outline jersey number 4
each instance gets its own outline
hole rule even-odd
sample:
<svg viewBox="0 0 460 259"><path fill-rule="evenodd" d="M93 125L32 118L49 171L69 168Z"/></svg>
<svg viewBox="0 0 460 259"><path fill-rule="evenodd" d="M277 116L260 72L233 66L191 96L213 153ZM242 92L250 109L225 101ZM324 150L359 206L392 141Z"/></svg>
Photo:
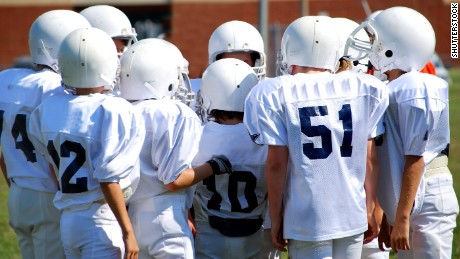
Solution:
<svg viewBox="0 0 460 259"><path fill-rule="evenodd" d="M257 180L255 176L251 172L245 171L234 171L229 175L228 190L228 195L231 206L231 212L243 212L248 213L258 206L257 197L255 191ZM222 196L217 192L216 187L216 182L215 175L213 175L203 180L203 183L213 194L208 202L207 207L209 209L220 211L221 204L222 200ZM249 205L243 209L238 199L238 182L245 182L244 195Z"/></svg>
<svg viewBox="0 0 460 259"><path fill-rule="evenodd" d="M60 157L70 157L71 152L75 154L75 158L67 167L64 171L61 177L61 189L62 193L80 193L88 191L87 184L87 177L76 178L76 183L70 183L70 181L81 167L84 163L86 159L86 151L80 143L74 142L67 140L62 143L60 147L60 154L58 154L51 140L49 140L47 146L48 152L57 168L59 168L60 164Z"/></svg>
<svg viewBox="0 0 460 259"><path fill-rule="evenodd" d="M321 137L321 148L316 148L313 143L303 143L303 154L310 159L326 159L332 152L332 147L331 130L324 125L311 126L311 117L328 115L328 111L327 106L313 106L311 107L305 107L299 108L299 116L301 128L301 132L308 137ZM353 131L352 122L352 114L350 104L344 104L339 112L339 118L342 122L343 132L344 132L343 137L342 144L340 148L341 157L351 157L352 153L352 135Z"/></svg>
<svg viewBox="0 0 460 259"><path fill-rule="evenodd" d="M17 114L14 121L11 131L15 144L16 149L20 149L24 154L27 160L33 163L37 161L35 152L34 154L35 149L33 145L29 139L26 129L26 124L27 120L25 114ZM2 134L3 123L3 119L4 111L0 109L0 138Z"/></svg>

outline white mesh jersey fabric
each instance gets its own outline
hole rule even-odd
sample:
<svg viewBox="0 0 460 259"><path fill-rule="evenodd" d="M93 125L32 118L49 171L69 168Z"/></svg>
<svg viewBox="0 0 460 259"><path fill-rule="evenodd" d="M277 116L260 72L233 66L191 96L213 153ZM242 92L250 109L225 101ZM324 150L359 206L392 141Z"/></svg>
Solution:
<svg viewBox="0 0 460 259"><path fill-rule="evenodd" d="M449 120L448 86L445 81L432 75L414 71L405 74L388 84L390 99L390 103L384 119L386 133L383 138L383 143L377 147L380 168L378 197L382 207L387 215L388 219L392 224L395 216L401 188L402 174L405 161L403 156L408 155L423 156L426 165L446 148L450 141ZM423 177L415 199L414 211L419 208L423 199L424 185Z"/></svg>
<svg viewBox="0 0 460 259"><path fill-rule="evenodd" d="M196 218L202 220L207 220L207 215L217 216L224 218L262 218L266 207L266 198L265 163L267 152L267 146L261 146L252 142L244 124L242 123L234 125L223 125L213 122L209 122L205 124L198 154L195 158L193 163L197 165L204 163L214 155L223 155L227 157L232 165L233 172L230 174L216 175L212 176L197 184L196 191L195 200L199 205L196 210Z"/></svg>
<svg viewBox="0 0 460 259"><path fill-rule="evenodd" d="M258 144L284 145L289 147L289 163L287 184L285 193L284 238L308 241L318 241L339 238L364 232L367 228L364 183L366 167L367 139L383 115L388 103L388 97L385 84L372 77L352 72L344 72L335 75L325 72L316 74L304 74L288 75L264 81L255 87L246 101L245 122L250 133Z"/></svg>

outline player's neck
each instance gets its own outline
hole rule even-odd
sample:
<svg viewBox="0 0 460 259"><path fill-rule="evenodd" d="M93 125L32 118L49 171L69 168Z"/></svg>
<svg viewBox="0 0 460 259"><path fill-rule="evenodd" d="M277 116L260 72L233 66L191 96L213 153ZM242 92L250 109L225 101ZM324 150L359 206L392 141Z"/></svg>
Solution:
<svg viewBox="0 0 460 259"><path fill-rule="evenodd" d="M239 119L235 118L230 119L228 118L222 119L224 118L217 118L216 121L216 123L224 125L234 125L244 122Z"/></svg>
<svg viewBox="0 0 460 259"><path fill-rule="evenodd" d="M76 92L75 91L76 95L88 95L98 93L103 93L104 89L104 87L102 86L99 87L89 88L75 88Z"/></svg>
<svg viewBox="0 0 460 259"><path fill-rule="evenodd" d="M326 69L320 68L308 67L293 65L292 66L292 70L291 75L294 75L300 73L311 74L325 72L328 70Z"/></svg>
<svg viewBox="0 0 460 259"><path fill-rule="evenodd" d="M40 71L46 69L50 70L54 72L57 72L55 71L50 67L46 65L38 64L37 64L34 69L36 71Z"/></svg>
<svg viewBox="0 0 460 259"><path fill-rule="evenodd" d="M388 81L390 82L398 78L402 75L406 73L408 73L404 71L399 69L392 69L394 70L390 70L384 73L388 76Z"/></svg>

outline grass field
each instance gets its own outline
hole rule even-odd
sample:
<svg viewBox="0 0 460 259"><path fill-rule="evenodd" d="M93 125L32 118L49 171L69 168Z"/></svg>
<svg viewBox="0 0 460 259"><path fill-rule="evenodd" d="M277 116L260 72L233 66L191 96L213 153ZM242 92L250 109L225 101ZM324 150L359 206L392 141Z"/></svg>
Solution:
<svg viewBox="0 0 460 259"><path fill-rule="evenodd" d="M460 200L460 68L454 68L449 71L454 82L450 87L450 114L451 136L450 155L449 166L454 178L454 187L456 191L458 199ZM20 255L15 234L11 229L8 224L7 196L8 188L4 180L0 179L0 258L5 259L12 259L21 258ZM460 227L457 227L454 232L453 252L452 259L460 259ZM460 216L457 219L457 226L460 226Z"/></svg>

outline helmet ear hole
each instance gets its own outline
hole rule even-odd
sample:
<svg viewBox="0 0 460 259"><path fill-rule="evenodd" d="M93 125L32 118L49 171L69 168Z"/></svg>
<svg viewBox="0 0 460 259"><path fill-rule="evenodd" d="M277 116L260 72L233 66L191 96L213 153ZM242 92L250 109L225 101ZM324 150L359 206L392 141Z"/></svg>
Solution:
<svg viewBox="0 0 460 259"><path fill-rule="evenodd" d="M173 86L172 85L171 83L168 88L168 91L172 91Z"/></svg>
<svg viewBox="0 0 460 259"><path fill-rule="evenodd" d="M389 58L393 56L393 52L391 50L387 50L385 53L385 56Z"/></svg>

